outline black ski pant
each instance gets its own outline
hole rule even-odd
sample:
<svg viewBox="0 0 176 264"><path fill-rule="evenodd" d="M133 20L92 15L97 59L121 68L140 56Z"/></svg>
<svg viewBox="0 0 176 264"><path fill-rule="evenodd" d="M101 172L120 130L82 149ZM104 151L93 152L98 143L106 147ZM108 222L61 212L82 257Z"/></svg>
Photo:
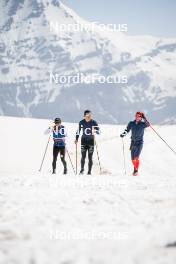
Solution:
<svg viewBox="0 0 176 264"><path fill-rule="evenodd" d="M93 164L93 160L94 146L94 139L89 140L85 139L82 139L81 142L81 170L84 170L85 161L87 153L88 151L88 171L91 172Z"/></svg>
<svg viewBox="0 0 176 264"><path fill-rule="evenodd" d="M60 152L60 157L64 167L64 170L68 169L67 168L67 164L65 160L65 154L66 150L65 152L65 147L63 147L53 146L53 159L52 166L54 171L56 168L56 164L58 155Z"/></svg>
<svg viewBox="0 0 176 264"><path fill-rule="evenodd" d="M130 149L131 151L131 159L133 160L137 158L138 159L141 153L143 146L143 141L131 141Z"/></svg>

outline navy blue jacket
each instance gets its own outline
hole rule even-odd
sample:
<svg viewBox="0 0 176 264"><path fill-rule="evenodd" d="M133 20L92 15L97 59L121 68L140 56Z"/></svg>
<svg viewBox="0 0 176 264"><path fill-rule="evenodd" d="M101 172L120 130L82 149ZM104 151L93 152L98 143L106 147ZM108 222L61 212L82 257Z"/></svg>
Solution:
<svg viewBox="0 0 176 264"><path fill-rule="evenodd" d="M98 134L100 133L100 130L97 122L94 120L93 119L88 122L84 119L79 122L79 126L76 136L76 140L78 140L81 130L82 130L82 139L90 139L90 140L94 138L93 129L97 135Z"/></svg>
<svg viewBox="0 0 176 264"><path fill-rule="evenodd" d="M134 141L139 141L143 142L143 140L144 132L145 128L149 127L151 125L146 121L145 123L144 121L136 122L136 120L132 121L131 120L128 124L128 125L123 134L124 136L129 132L131 131L131 140Z"/></svg>

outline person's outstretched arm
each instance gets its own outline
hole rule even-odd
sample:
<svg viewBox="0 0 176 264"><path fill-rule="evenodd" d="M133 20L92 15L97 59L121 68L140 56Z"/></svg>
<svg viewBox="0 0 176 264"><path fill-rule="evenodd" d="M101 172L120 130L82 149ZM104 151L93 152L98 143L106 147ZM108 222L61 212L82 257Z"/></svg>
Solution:
<svg viewBox="0 0 176 264"><path fill-rule="evenodd" d="M51 126L47 128L44 132L45 135L47 135L51 133L52 131L53 133L54 125L51 125Z"/></svg>
<svg viewBox="0 0 176 264"><path fill-rule="evenodd" d="M120 134L120 138L121 136L122 138L128 134L130 132L131 128L131 122L129 122L126 128L122 134Z"/></svg>

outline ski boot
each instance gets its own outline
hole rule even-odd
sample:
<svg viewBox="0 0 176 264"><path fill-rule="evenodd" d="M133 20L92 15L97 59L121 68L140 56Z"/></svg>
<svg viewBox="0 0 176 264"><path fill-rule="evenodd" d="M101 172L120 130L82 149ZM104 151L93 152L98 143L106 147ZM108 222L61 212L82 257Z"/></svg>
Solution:
<svg viewBox="0 0 176 264"><path fill-rule="evenodd" d="M67 173L67 168L65 166L63 174L66 175Z"/></svg>
<svg viewBox="0 0 176 264"><path fill-rule="evenodd" d="M52 174L56 174L56 169L53 169L53 170Z"/></svg>
<svg viewBox="0 0 176 264"><path fill-rule="evenodd" d="M79 174L79 175L83 175L84 173L84 169L81 169L80 173Z"/></svg>
<svg viewBox="0 0 176 264"><path fill-rule="evenodd" d="M133 176L138 176L138 170L134 169L133 174Z"/></svg>

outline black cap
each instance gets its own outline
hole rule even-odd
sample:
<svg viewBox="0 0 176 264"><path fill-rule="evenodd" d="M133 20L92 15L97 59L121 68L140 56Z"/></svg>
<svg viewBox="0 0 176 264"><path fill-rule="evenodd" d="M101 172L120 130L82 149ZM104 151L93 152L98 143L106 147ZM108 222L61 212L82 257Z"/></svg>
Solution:
<svg viewBox="0 0 176 264"><path fill-rule="evenodd" d="M87 109L87 110L84 111L84 116L88 114L91 114L91 111Z"/></svg>
<svg viewBox="0 0 176 264"><path fill-rule="evenodd" d="M55 118L54 123L57 124L55 123L59 124L58 123L60 124L61 122L61 118Z"/></svg>

